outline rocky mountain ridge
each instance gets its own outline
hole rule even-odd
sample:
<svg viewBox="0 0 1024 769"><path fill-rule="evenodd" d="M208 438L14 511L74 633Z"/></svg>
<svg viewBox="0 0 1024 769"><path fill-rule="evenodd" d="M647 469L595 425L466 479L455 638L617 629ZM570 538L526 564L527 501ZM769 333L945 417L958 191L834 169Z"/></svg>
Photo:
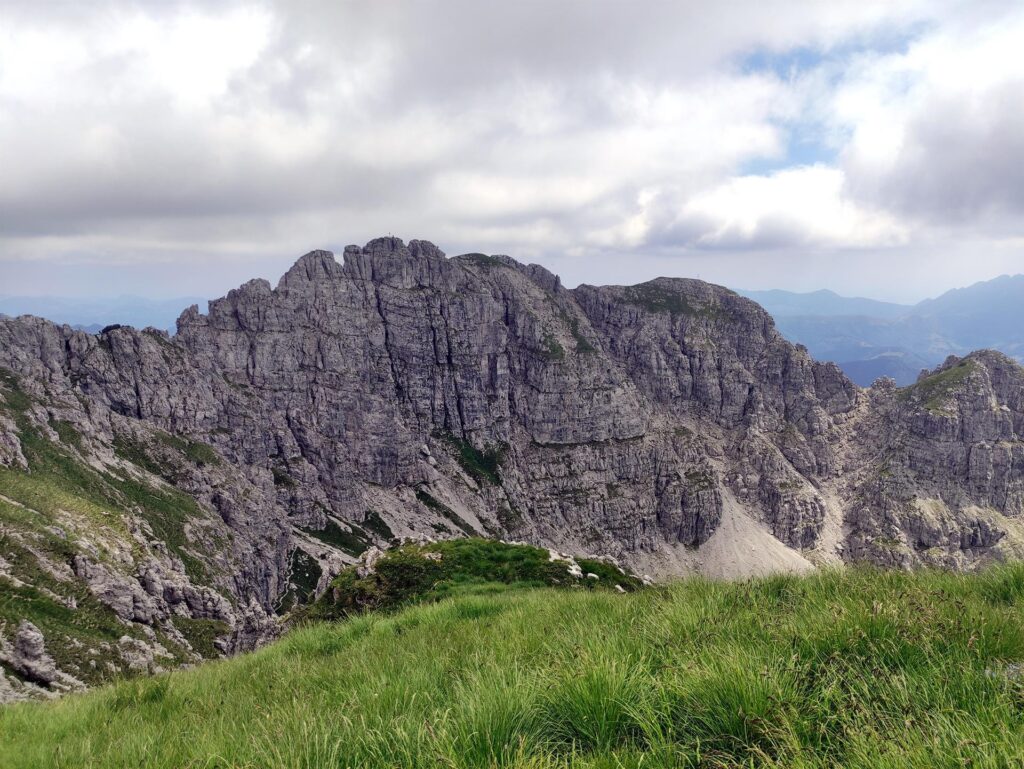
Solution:
<svg viewBox="0 0 1024 769"><path fill-rule="evenodd" d="M470 254L449 258L429 242L381 238L336 257L318 250L301 257L275 286L258 279L178 318L177 333L114 326L95 336L31 317L0 320L0 506L4 549L0 578L15 586L0 616L6 688L15 693L55 686L33 678L18 648L36 648L39 632L61 673L86 683L133 669L151 669L252 647L277 632L277 614L325 589L330 578L368 548L405 537L483 535L618 559L638 571L662 577L695 571L722 577L851 561L964 568L1019 554L1024 491L1024 369L997 352L952 359L908 389L884 381L868 391L781 337L764 309L728 290L693 280L663 278L633 287L565 287L546 269L501 256ZM84 632L82 606L93 620Z"/></svg>

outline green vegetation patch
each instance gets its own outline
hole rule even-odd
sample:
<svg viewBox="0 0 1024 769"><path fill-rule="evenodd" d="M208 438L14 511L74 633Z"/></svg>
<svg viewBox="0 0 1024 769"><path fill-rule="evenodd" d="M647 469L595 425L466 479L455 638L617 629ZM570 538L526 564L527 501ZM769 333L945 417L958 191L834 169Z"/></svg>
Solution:
<svg viewBox="0 0 1024 769"><path fill-rule="evenodd" d="M711 489L714 485L713 479L709 471L700 469L690 469L685 472L685 478L688 486L693 489L699 491Z"/></svg>
<svg viewBox="0 0 1024 769"><path fill-rule="evenodd" d="M367 610L393 609L415 601L434 601L460 591L467 587L490 583L520 586L577 586L613 589L617 583L627 590L634 590L642 586L639 580L602 561L584 559L579 562L582 570L599 575L599 579L577 579L569 575L567 562L550 561L548 550L525 545L513 545L481 538L465 538L421 545L407 545L388 551L375 565L375 572L361 579L354 568L347 569L335 578L328 590L305 615L305 619L332 619Z"/></svg>
<svg viewBox="0 0 1024 769"><path fill-rule="evenodd" d="M82 451L82 436L70 422L63 420L51 420L51 426L57 434L62 443L79 451Z"/></svg>
<svg viewBox="0 0 1024 769"><path fill-rule="evenodd" d="M20 386L18 379L13 373L6 369L0 368L0 391L3 397L3 403L9 411L16 413L26 411L31 405L32 399Z"/></svg>
<svg viewBox="0 0 1024 769"><path fill-rule="evenodd" d="M372 538L353 523L348 531L338 525L334 520L328 519L326 526L322 529L300 527L302 531L319 540L352 556L358 556L367 550L372 543Z"/></svg>
<svg viewBox="0 0 1024 769"><path fill-rule="evenodd" d="M579 320L562 313L562 317L568 326L575 342L575 350L577 354L587 354L596 352L596 348L593 345L579 330Z"/></svg>
<svg viewBox="0 0 1024 769"><path fill-rule="evenodd" d="M565 351L554 335L549 332L545 332L542 338L542 344L545 357L550 360L562 360L565 356Z"/></svg>
<svg viewBox="0 0 1024 769"><path fill-rule="evenodd" d="M78 537L87 537L94 542L109 538L131 541L122 514L130 512L141 516L181 559L196 582L207 576L203 564L188 551L184 530L187 520L202 513L193 498L172 488L156 488L127 473L101 473L81 460L76 452L81 446L81 435L68 421L50 420L59 440L50 440L28 415L33 401L10 372L0 372L1 408L14 420L30 471L0 467L0 489L7 499L0 500L0 554L10 575L24 584L0 576L0 621L8 638L23 618L38 626L47 640L47 650L61 669L90 684L98 684L117 676L132 675L116 647L121 636L140 637L140 630L119 620L112 610L98 601L81 580L54 577L54 568L70 567L80 550ZM166 638L168 650L178 659L185 660L185 651Z"/></svg>
<svg viewBox="0 0 1024 769"><path fill-rule="evenodd" d="M274 466L271 469L273 480L275 487L284 488L293 488L297 486L296 480L282 468Z"/></svg>
<svg viewBox="0 0 1024 769"><path fill-rule="evenodd" d="M448 506L439 501L423 488L416 489L416 498L429 509L441 515L453 523L465 534L472 536L477 533L470 524L463 519Z"/></svg>
<svg viewBox="0 0 1024 769"><path fill-rule="evenodd" d="M393 532L377 511L367 510L361 527L371 532L381 539L387 541L392 541L395 537Z"/></svg>
<svg viewBox="0 0 1024 769"><path fill-rule="evenodd" d="M562 322L570 332L573 337L575 344L575 352L578 354L586 354L596 352L596 349L590 341L581 333L579 319L574 317L564 310L560 309L555 307Z"/></svg>
<svg viewBox="0 0 1024 769"><path fill-rule="evenodd" d="M314 557L299 548L295 548L292 552L290 557L288 579L288 588L279 600L277 609L280 614L286 613L301 605L309 602L312 598L322 572L321 568Z"/></svg>
<svg viewBox="0 0 1024 769"><path fill-rule="evenodd" d="M16 423L30 472L0 466L0 485L5 495L44 516L51 522L58 520L62 511L71 511L82 516L98 528L109 528L128 538L119 514L122 510L135 512L148 522L156 537L166 542L169 549L181 558L190 576L197 581L204 582L209 578L205 567L187 548L186 525L190 519L202 516L202 511L193 497L170 486L158 488L127 472L118 471L101 473L80 460L65 444L73 443L77 434L68 424L60 428L61 443L50 441L33 425L26 412L32 402L19 388L13 376L8 375L1 380L6 402ZM144 445L121 437L114 448L123 458L157 475L169 472L146 453Z"/></svg>
<svg viewBox="0 0 1024 769"><path fill-rule="evenodd" d="M8 573L23 584L18 584L6 577L0 577L0 625L5 626L8 638L22 620L27 619L37 626L47 639L47 651L61 668L88 683L97 684L126 672L120 655L112 647L122 635L136 636L136 630L123 624L110 608L100 603L81 581L57 579L41 561L41 557L56 565L69 565L77 551L72 539L59 536L45 525L49 519L37 512L0 500L0 555L4 559ZM12 526L19 534L6 530L4 526ZM113 672L107 665L108 661L115 666Z"/></svg>
<svg viewBox="0 0 1024 769"><path fill-rule="evenodd" d="M173 460L169 460L160 449L164 447L178 454L187 462L198 467L219 466L222 462L213 447L205 443L172 435L163 431L156 431L151 441L141 440L128 434L115 434L114 447L117 456L140 467L172 484L181 480L181 470Z"/></svg>
<svg viewBox="0 0 1024 769"><path fill-rule="evenodd" d="M148 523L156 538L165 542L169 550L181 558L186 571L192 580L204 584L209 581L209 575L205 566L188 548L189 543L186 534L186 526L190 520L200 517L204 514L193 497L170 486L157 488L129 474L115 471L104 476L107 483L119 492L122 499Z"/></svg>
<svg viewBox="0 0 1024 769"><path fill-rule="evenodd" d="M497 257L488 255L481 253L471 253L461 255L457 257L460 261L464 261L474 265L486 268L495 268L508 266L504 261Z"/></svg>
<svg viewBox="0 0 1024 769"><path fill-rule="evenodd" d="M448 433L440 434L433 436L447 442L456 449L455 458L466 472L477 481L489 482L495 485L500 485L500 468L508 448L505 444L496 444L488 447L482 451L474 447L470 442Z"/></svg>
<svg viewBox="0 0 1024 769"><path fill-rule="evenodd" d="M924 408L933 413L947 413L949 405L949 400L978 368L978 364L970 359L964 359L947 369L928 376L912 385L902 389L900 395L903 400L913 399L922 404Z"/></svg>
<svg viewBox="0 0 1024 769"><path fill-rule="evenodd" d="M195 652L208 659L215 658L222 653L214 643L220 638L224 636L230 631L230 627L223 621L211 619L197 618L173 617L173 624L186 639Z"/></svg>
<svg viewBox="0 0 1024 769"><path fill-rule="evenodd" d="M498 508L497 514L498 521L505 530L510 532L514 531L522 525L525 519L521 511L507 501L503 501Z"/></svg>
<svg viewBox="0 0 1024 769"><path fill-rule="evenodd" d="M178 451L194 464L201 467L206 466L217 466L221 465L221 459L212 446L202 442L176 436L161 431L156 434L158 440Z"/></svg>
<svg viewBox="0 0 1024 769"><path fill-rule="evenodd" d="M654 283L646 283L628 287L625 290L625 301L655 313L662 313L715 320L723 317L723 310L716 304L706 305L692 304L689 298L679 292Z"/></svg>
<svg viewBox="0 0 1024 769"><path fill-rule="evenodd" d="M729 583L695 579L624 595L608 591L529 589L480 584L451 598L389 614L368 614L302 628L258 652L153 679L124 683L54 702L16 705L0 709L0 764L6 768L93 766L170 767L272 767L625 769L832 769L1017 767L1024 756L1024 685L1019 672L1024 656L1024 564L1013 564L975 575L848 570Z"/></svg>
<svg viewBox="0 0 1024 769"><path fill-rule="evenodd" d="M147 450L146 444L127 434L116 434L113 443L115 455L157 476L168 480L174 477L173 468L168 464L152 456L152 452Z"/></svg>

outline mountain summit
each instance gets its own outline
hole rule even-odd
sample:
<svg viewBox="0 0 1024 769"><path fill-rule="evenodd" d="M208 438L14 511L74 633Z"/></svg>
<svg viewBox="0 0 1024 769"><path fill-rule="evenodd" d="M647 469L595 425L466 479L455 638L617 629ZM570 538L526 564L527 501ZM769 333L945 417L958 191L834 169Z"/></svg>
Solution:
<svg viewBox="0 0 1024 769"><path fill-rule="evenodd" d="M251 647L276 633L275 615L324 591L330 578L370 547L403 538L487 536L612 558L657 578L690 572L729 577L860 560L900 568L923 564L964 569L1019 552L1024 504L1024 369L1001 354L985 351L950 360L906 389L885 381L867 391L783 338L763 308L727 289L694 280L661 278L640 285L566 288L548 270L503 256L469 254L448 258L430 242L387 237L345 249L341 261L325 250L302 256L276 285L254 279L201 310L193 305L178 318L176 334L117 326L95 336L29 316L0 320L0 477L9 549L0 578L17 581L44 637L85 638L112 667L154 667ZM62 673L87 683L103 676L78 652L54 662ZM87 609L94 618L84 631L74 612ZM30 669L9 650L9 669Z"/></svg>

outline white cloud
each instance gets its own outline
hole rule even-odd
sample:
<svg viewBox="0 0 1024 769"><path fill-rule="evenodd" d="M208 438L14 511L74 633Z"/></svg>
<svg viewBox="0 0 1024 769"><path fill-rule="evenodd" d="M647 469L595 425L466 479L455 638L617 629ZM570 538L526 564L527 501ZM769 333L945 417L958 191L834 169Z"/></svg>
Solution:
<svg viewBox="0 0 1024 769"><path fill-rule="evenodd" d="M675 255L675 274L711 269L705 258L752 262L770 251L794 281L810 261L837 264L851 254L885 249L888 259L920 260L924 245L1004 244L1021 235L1024 57L1015 56L1024 16L1014 3L899 2L755 3L654 2L639 9L619 2L491 3L173 2L99 0L89 4L6 3L0 11L0 265L5 277L26 274L4 266L32 260L122 267L180 261L199 282L216 261L235 283L250 276L244 255L282 267L305 249L367 239L383 232L433 239L449 251L486 250L556 264L569 254L586 259L588 281L614 276L621 252L656 263ZM817 135L836 155L806 166L786 159L793 132ZM742 66L756 51L782 55L796 51L796 75ZM741 170L764 157L776 159L780 170L758 176ZM47 290L34 276L16 290ZM893 53L877 50L894 39L907 41Z"/></svg>
<svg viewBox="0 0 1024 769"><path fill-rule="evenodd" d="M1024 35L1024 8L1015 12L968 28L947 26L920 37L903 52L865 57L853 65L827 109L831 123L850 134L842 153L842 165L848 176L850 193L863 200L871 200L921 224L941 228L992 228L992 216L1003 221L1011 236L1024 230L1024 65L1020 48Z"/></svg>
<svg viewBox="0 0 1024 769"><path fill-rule="evenodd" d="M744 176L732 179L707 192L696 195L685 204L682 215L684 221L703 223L703 232L695 239L694 246L724 248L758 248L819 246L856 248L887 247L905 242L907 233L900 223L883 211L870 211L844 195L845 178L841 170L819 164L780 171L768 176Z"/></svg>

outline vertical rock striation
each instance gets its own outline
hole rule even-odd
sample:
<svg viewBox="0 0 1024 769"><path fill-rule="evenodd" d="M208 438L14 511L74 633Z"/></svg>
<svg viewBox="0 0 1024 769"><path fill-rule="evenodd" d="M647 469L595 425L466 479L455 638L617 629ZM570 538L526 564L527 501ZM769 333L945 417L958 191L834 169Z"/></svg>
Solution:
<svg viewBox="0 0 1024 769"><path fill-rule="evenodd" d="M695 280L660 279L632 287L565 287L546 269L501 256L469 254L448 258L431 243L388 238L346 248L340 261L324 250L305 254L276 284L254 279L208 305L183 311L175 335L118 326L93 336L31 317L0 320L0 366L7 371L0 415L0 470L12 485L44 464L43 440L60 446L57 456L95 472L125 521L121 530L91 539L82 520L58 508L37 513L89 541L55 570L81 584L121 622L141 626L155 666L168 643L200 656L250 647L275 632L275 614L323 587L341 565L396 537L484 535L525 540L567 551L606 554L663 576L695 569L728 574L843 560L863 560L903 567L926 563L960 568L1015 553L1024 496L1024 370L1001 355L984 351L946 364L903 391L884 381L864 392L833 364L814 361L804 348L785 342L764 309L730 291ZM130 496L139 484L171 500L154 510ZM9 505L32 506L2 491ZM216 623L197 635L193 622Z"/></svg>

